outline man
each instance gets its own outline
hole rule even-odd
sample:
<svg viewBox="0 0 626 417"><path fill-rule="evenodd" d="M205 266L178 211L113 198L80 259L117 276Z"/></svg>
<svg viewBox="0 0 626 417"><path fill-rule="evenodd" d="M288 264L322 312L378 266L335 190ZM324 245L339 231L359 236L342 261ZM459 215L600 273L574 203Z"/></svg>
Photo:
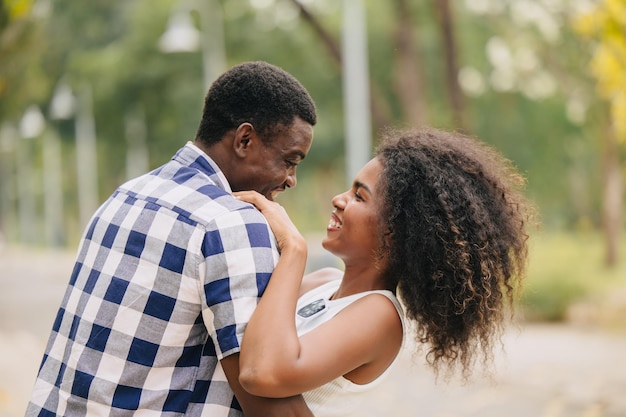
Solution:
<svg viewBox="0 0 626 417"><path fill-rule="evenodd" d="M213 83L207 94L200 124L194 143L188 142L167 164L119 187L94 215L84 233L71 279L53 327L26 416L73 416L96 415L119 416L242 416L285 416L312 415L301 398L267 399L251 396L240 387L238 353L245 326L268 281L278 257L274 238L263 216L251 206L232 197L231 192L252 189L273 200L278 193L296 185L296 168L310 149L316 117L314 102L301 84L282 69L263 62L249 62L231 68Z"/></svg>

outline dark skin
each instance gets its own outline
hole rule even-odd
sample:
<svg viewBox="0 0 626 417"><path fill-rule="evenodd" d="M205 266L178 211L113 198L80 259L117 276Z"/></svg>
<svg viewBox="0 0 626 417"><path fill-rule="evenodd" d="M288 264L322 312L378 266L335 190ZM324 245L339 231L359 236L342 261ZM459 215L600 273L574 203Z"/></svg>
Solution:
<svg viewBox="0 0 626 417"><path fill-rule="evenodd" d="M233 191L248 190L252 189L271 199L281 192L296 185L296 167L309 151L313 134L313 126L296 116L291 126L285 126L275 135L270 143L264 143L252 123L243 123L228 133L218 142L210 146L204 145L197 139L194 143L216 162L226 177ZM268 398L251 395L243 389L239 381L239 353L221 359L221 364L228 381L246 416L251 417L314 417L301 395L284 398Z"/></svg>
<svg viewBox="0 0 626 417"><path fill-rule="evenodd" d="M296 186L296 170L299 163L304 159L310 148L313 135L313 126L296 116L291 125L281 127L269 143L264 142L251 123L243 123L233 130L227 133L222 140L210 146L205 146L197 139L195 143L216 162L228 180L233 191L255 190L270 200L274 199L279 193Z"/></svg>
<svg viewBox="0 0 626 417"><path fill-rule="evenodd" d="M279 204L268 201L257 193L249 192L236 193L237 198L254 204L268 220L281 250L281 256L266 290L249 322L242 343L240 381L245 389L258 395L277 397L289 396L308 391L341 377L360 385L372 382L387 369L399 352L403 338L402 322L395 307L387 298L379 294L368 295L351 304L331 319L304 335L298 335L294 317L302 283L314 277L304 277L307 249L305 240ZM345 266L344 272L330 267L315 272L315 281L320 284L324 280L341 279L341 284L332 297L334 299L373 290L387 290L385 279L378 267L384 260L370 256L380 243L376 223L378 219L378 196L383 194L375 187L383 166L374 158L357 175L353 187L332 199L334 210L331 216L323 246L332 253L341 258Z"/></svg>
<svg viewBox="0 0 626 417"><path fill-rule="evenodd" d="M268 398L255 396L250 394L244 390L239 382L239 354L233 354L221 360L221 364L228 381L236 397L243 409L246 417L269 417L273 416L280 417L313 417L312 413L307 406L302 396L300 395L284 398Z"/></svg>

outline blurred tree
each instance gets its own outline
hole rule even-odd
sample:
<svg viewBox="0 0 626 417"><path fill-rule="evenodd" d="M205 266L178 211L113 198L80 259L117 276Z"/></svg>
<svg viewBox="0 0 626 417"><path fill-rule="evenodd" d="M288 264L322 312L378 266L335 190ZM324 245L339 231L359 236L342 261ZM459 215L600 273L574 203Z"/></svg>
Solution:
<svg viewBox="0 0 626 417"><path fill-rule="evenodd" d="M581 84L582 72L575 70L582 63L575 42L565 33L561 36L558 20L564 12L536 3L525 9L518 1L467 3L465 8L458 2L451 3L441 0L426 2L397 1L386 3L367 1L372 95L375 131L386 125L413 126L423 124L467 130L499 148L529 175L530 191L545 209L547 224L571 226L577 223L579 218L595 216L590 206L594 187L581 191L578 178L589 178L588 166L591 153L575 150L582 146L569 146L568 141L589 147L588 138L593 133L585 133L568 118L563 108L568 92L575 91L569 84ZM291 1L300 8L302 16L314 29L336 63L341 59L333 20L318 17L322 12L313 8L316 2ZM388 117L376 117L377 109L385 109ZM564 95L558 96L557 86L561 81ZM576 202L570 206L562 204L570 199ZM455 35L458 30L464 34L458 40Z"/></svg>
<svg viewBox="0 0 626 417"><path fill-rule="evenodd" d="M586 2L522 2L518 1L474 3L468 0L465 4L469 11L481 17L489 32L485 45L487 60L486 72L469 67L463 68L460 73L465 90L478 98L470 108L471 112L484 107L482 103L489 96L484 91L489 88L498 95L499 107L490 106L502 120L491 128L485 124L476 130L483 133L486 128L511 138L502 138L497 143L505 151L522 139L528 146L509 153L517 164L528 168L529 190L540 204L545 224L579 228L599 226L602 222L607 239L607 262L615 264L617 238L622 228L617 216L622 210L620 154L607 134L605 105L598 102L587 65L593 52L593 45L582 43L580 34L572 32L570 18L579 13L577 7ZM613 7L610 14L618 19L625 14ZM624 39L624 21L614 27L621 27L618 36ZM598 24L605 30L612 26L605 21ZM518 114L507 114L507 110L515 110ZM475 123L477 119L475 113L470 119ZM554 219L565 219L561 225ZM623 0L617 0L614 4L624 4ZM620 72L624 73L623 63ZM603 187L593 186L602 183ZM519 103L520 99L528 103ZM517 101L514 109L511 105Z"/></svg>
<svg viewBox="0 0 626 417"><path fill-rule="evenodd" d="M293 4L297 7L303 20L309 24L325 48L335 66L339 75L342 65L341 46L336 36L332 34L324 25L318 17L313 13L299 0L291 0ZM370 80L370 85L370 106L373 118L373 123L375 128L379 129L389 124L390 120L389 110L385 103L378 86Z"/></svg>
<svg viewBox="0 0 626 417"><path fill-rule="evenodd" d="M13 239L23 231L26 222L19 223L17 217L18 208L17 199L19 192L34 187L30 177L22 176L21 182L18 182L17 167L19 156L24 155L33 150L29 143L20 141L19 123L29 105L38 105L41 98L40 90L44 79L39 68L30 66L31 57L37 55L41 50L41 44L37 38L37 28L31 15L34 7L32 0L12 0L0 2L0 247L7 240ZM22 201L21 212L27 212L35 209L34 198L27 203Z"/></svg>
<svg viewBox="0 0 626 417"><path fill-rule="evenodd" d="M427 119L427 107L425 103L424 81L420 50L419 38L416 34L413 14L408 0L396 0L393 4L397 21L394 32L394 48L396 52L394 58L395 65L394 78L395 91L401 104L403 118L406 124L412 126L421 126L425 124Z"/></svg>
<svg viewBox="0 0 626 417"><path fill-rule="evenodd" d="M618 259L620 238L622 229L624 190L624 176L626 172L623 159L623 152L626 148L626 0L602 0L589 9L581 12L574 16L573 25L576 31L587 43L591 56L589 71L596 80L598 95L609 103L608 126L603 135L604 194L603 217L607 248L606 263L610 266L615 266Z"/></svg>
<svg viewBox="0 0 626 417"><path fill-rule="evenodd" d="M387 125L401 126L423 124L446 128L463 128L498 148L527 174L530 196L539 203L546 227L577 227L581 224L599 225L601 199L594 186L601 164L598 140L601 112L592 104L591 81L582 69L588 50L564 28L567 2L472 1L386 2L363 0L367 7L370 85L374 132ZM88 1L4 1L0 10L0 121L16 123L30 104L38 104L46 113L60 80L76 92L87 83L93 91L97 138L100 199L108 195L118 183L126 179L128 134L147 137L150 168L162 163L186 140L193 138L202 107L203 83L201 52L165 53L157 47L171 15L187 9L197 30L202 28L193 0L96 0ZM244 61L260 59L275 63L295 75L309 90L317 103L319 118L312 150L299 171L300 186L280 197L305 232L323 229L332 195L342 190L344 158L340 39L341 27L341 3L333 0L221 0L228 66ZM70 230L76 220L74 129L72 120L57 120L49 124L60 133L63 148L64 200Z"/></svg>
<svg viewBox="0 0 626 417"><path fill-rule="evenodd" d="M46 85L46 78L40 67L32 64L33 58L40 55L44 47L39 36L38 24L38 17L32 0L13 0L0 2L0 58L0 111L0 118L5 121L10 120L17 121L28 105L40 102L45 95L41 93L41 88Z"/></svg>
<svg viewBox="0 0 626 417"><path fill-rule="evenodd" d="M446 84L456 129L466 130L464 102L464 96L459 84L458 77L459 70L457 45L455 33L456 31L453 12L449 0L434 0L434 5L436 9L436 13L439 23L442 41L444 48L444 54L446 66Z"/></svg>

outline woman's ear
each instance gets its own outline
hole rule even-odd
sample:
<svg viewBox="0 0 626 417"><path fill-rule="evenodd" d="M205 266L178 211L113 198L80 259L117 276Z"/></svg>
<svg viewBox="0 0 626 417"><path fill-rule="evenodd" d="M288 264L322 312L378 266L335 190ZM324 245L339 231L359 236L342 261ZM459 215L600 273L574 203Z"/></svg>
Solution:
<svg viewBox="0 0 626 417"><path fill-rule="evenodd" d="M242 158L246 157L251 147L255 145L258 138L258 136L252 124L246 122L239 125L235 131L234 138L232 146L235 153L238 157Z"/></svg>

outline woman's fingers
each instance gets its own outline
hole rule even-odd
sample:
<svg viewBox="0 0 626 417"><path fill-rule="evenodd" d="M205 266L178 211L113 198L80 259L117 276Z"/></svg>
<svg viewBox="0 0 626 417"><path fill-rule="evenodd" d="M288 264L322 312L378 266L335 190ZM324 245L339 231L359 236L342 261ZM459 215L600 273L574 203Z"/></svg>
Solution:
<svg viewBox="0 0 626 417"><path fill-rule="evenodd" d="M252 204L265 215L268 220L272 223L282 219L283 222L288 221L289 217L283 207L277 203L269 200L259 193L255 191L242 191L233 193L235 197L241 200Z"/></svg>
<svg viewBox="0 0 626 417"><path fill-rule="evenodd" d="M270 202L266 198L259 193L255 191L249 190L251 191L242 191L234 192L233 195L237 198L241 200L252 204L258 207L261 204L263 204L263 200Z"/></svg>
<svg viewBox="0 0 626 417"><path fill-rule="evenodd" d="M268 200L262 195L254 191L241 191L233 193L236 198L254 205L266 218L281 248L294 238L298 239L302 239L300 233L292 222L284 208L278 203Z"/></svg>
<svg viewBox="0 0 626 417"><path fill-rule="evenodd" d="M235 197L241 200L252 204L259 210L264 213L278 212L279 213L284 212L283 207L278 203L269 200L261 194L255 191L241 191L233 193Z"/></svg>

